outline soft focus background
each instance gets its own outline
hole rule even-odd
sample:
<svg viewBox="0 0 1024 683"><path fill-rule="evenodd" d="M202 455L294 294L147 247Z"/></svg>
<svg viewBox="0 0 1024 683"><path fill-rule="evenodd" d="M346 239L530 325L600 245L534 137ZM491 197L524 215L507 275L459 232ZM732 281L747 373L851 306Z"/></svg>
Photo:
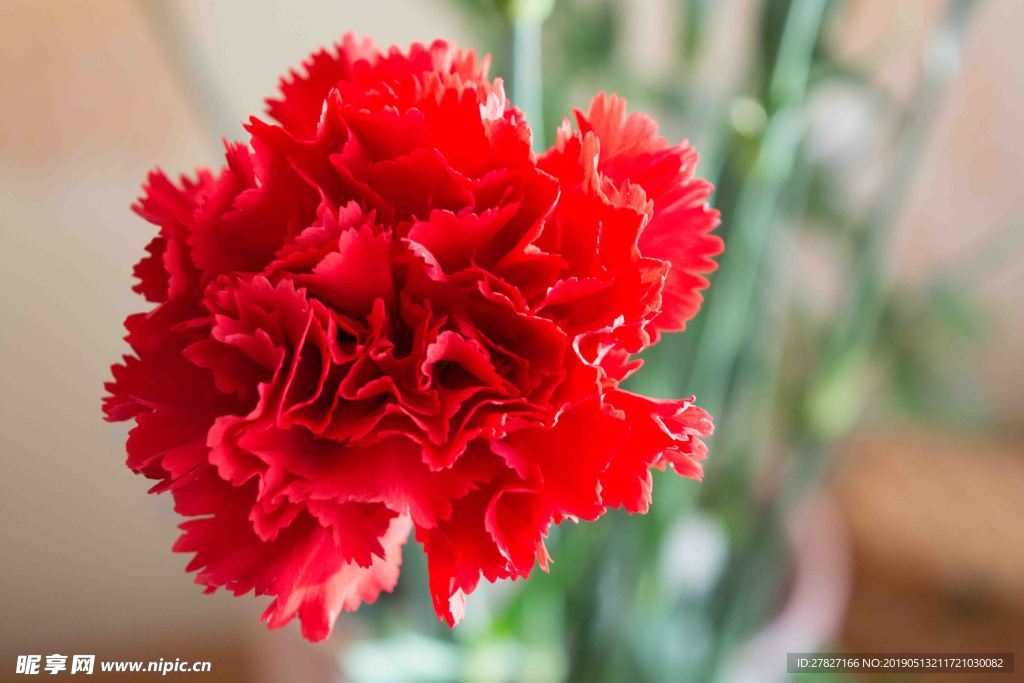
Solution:
<svg viewBox="0 0 1024 683"><path fill-rule="evenodd" d="M5 0L0 5L0 217L2 221L0 450L0 541L2 572L0 679L12 679L16 654L93 653L109 658L213 660L213 673L192 676L205 681L785 681L785 652L1024 652L1024 94L1024 5L1018 0L791 0L401 0L354 1ZM451 634L429 608L422 557L411 543L398 592L354 616L342 616L333 640L317 647L300 641L296 626L271 634L256 622L266 600L205 597L183 572L186 557L169 553L177 529L168 501L145 495L146 484L123 467L125 427L102 423L98 404L110 363L122 353L121 321L146 305L130 291L131 271L153 229L128 211L146 171L157 164L173 174L217 163L221 137L241 137L241 122L275 91L277 75L348 30L371 36L383 45L444 37L495 55L494 69L548 142L561 118L599 90L617 91L657 118L670 141L688 137L704 157L698 172L715 183L727 249L702 312L687 331L653 349L632 387L658 396L696 395L718 424L704 483L660 476L651 515L556 529L552 571L513 585L485 586L470 598L467 620ZM856 680L805 675L798 680Z"/></svg>

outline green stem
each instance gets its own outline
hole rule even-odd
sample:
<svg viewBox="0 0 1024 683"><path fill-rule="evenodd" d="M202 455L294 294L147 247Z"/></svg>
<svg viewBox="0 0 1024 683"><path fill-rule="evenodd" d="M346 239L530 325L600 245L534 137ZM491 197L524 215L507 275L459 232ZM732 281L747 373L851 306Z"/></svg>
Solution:
<svg viewBox="0 0 1024 683"><path fill-rule="evenodd" d="M806 429L826 442L845 433L858 418L862 404L864 371L884 313L892 283L885 275L894 269L903 245L892 239L893 228L900 217L933 123L947 85L957 70L960 48L973 3L969 0L951 0L942 23L929 41L925 54L924 72L903 122L893 162L886 175L879 195L863 224L853 267L847 303L839 315L823 354L822 370L807 392Z"/></svg>
<svg viewBox="0 0 1024 683"><path fill-rule="evenodd" d="M955 71L956 55L968 18L969 0L952 0L942 25L930 40L924 77L906 121L895 161L889 171L888 180L866 225L855 263L851 297L826 347L826 357L820 374L810 385L811 401L835 380L837 368L849 370L852 366L844 360L851 357L866 358L870 353L885 306L887 288L883 286L884 256L894 250L890 238L892 225L898 217L920 156L945 85ZM776 585L779 579L778 547L765 541L772 528L779 529L782 522L829 463L827 445L853 423L848 421L829 430L816 429L814 424L805 425L806 429L791 446L792 455L777 485L758 507L753 527L740 542L731 559L717 591L715 622L722 636L715 642L721 652L740 640L757 617L743 604L752 584L763 586L757 594L765 595L764 585ZM863 379L863 366L853 376L838 373L848 380L842 392L861 396L855 385ZM776 562L765 562L774 556Z"/></svg>
<svg viewBox="0 0 1024 683"><path fill-rule="evenodd" d="M712 290L708 308L695 355L691 384L703 406L714 414L720 411L740 348L745 338L759 278L761 263L774 226L779 199L790 178L804 130L804 119L800 110L806 95L809 73L826 4L823 0L794 0L787 17L769 86L769 120L756 154L756 160L741 188L733 215L733 225L727 236L727 248Z"/></svg>
<svg viewBox="0 0 1024 683"><path fill-rule="evenodd" d="M532 128L534 149L541 152L545 147L543 104L542 46L542 28L547 15L547 11L533 11L533 7L523 6L512 12L509 18L509 37L511 73L510 91L512 102L523 111Z"/></svg>

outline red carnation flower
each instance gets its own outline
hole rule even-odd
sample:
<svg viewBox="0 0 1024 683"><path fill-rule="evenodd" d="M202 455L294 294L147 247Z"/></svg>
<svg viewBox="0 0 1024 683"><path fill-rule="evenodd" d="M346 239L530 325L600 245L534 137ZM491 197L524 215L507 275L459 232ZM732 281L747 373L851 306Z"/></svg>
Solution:
<svg viewBox="0 0 1024 683"><path fill-rule="evenodd" d="M530 152L531 132L520 111L506 102L500 81L486 80L487 62L444 42L384 52L346 35L334 52L320 51L281 83L281 97L268 103L273 124L252 118L247 127L252 141L227 145L225 166L175 183L153 172L135 211L161 229L135 270L138 291L156 306L125 321L133 354L114 367L105 407L108 420L136 420L127 442L129 468L157 481L152 492L169 491L186 522L174 550L195 554L188 568L205 588L275 597L263 617L273 629L298 616L307 639L325 639L340 611L353 610L396 585L403 546L411 529L428 557L431 593L438 616L454 626L477 582L528 576L535 563L548 568L544 539L551 523L597 519L609 506L644 513L650 504L652 466L699 479L712 419L690 400L655 400L625 392L617 384L640 363L631 357L695 315L721 242L710 234L718 215L705 204L712 186L692 176L697 155L687 146L669 147L646 115L625 115L625 101L600 95L539 159Z"/></svg>

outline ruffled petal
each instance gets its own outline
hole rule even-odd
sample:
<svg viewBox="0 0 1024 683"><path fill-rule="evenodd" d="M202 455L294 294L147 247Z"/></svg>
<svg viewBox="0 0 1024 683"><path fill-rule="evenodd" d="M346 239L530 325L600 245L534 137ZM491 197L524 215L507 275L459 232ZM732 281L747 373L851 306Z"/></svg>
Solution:
<svg viewBox="0 0 1024 683"><path fill-rule="evenodd" d="M273 541L265 541L254 533L248 518L249 487L234 487L223 481L209 468L174 491L176 511L189 517L202 516L181 524L183 534L174 547L175 552L195 553L187 569L198 572L195 580L211 592L222 586L237 595L250 592L275 598L262 617L271 628L279 628L296 616L301 619L303 635L313 641L326 639L340 611L354 611L361 603L373 603L382 591L391 591L397 580L401 559L401 549L412 525L405 516L395 516L379 540L384 556L375 556L367 567L346 560L331 532L310 515L302 513Z"/></svg>

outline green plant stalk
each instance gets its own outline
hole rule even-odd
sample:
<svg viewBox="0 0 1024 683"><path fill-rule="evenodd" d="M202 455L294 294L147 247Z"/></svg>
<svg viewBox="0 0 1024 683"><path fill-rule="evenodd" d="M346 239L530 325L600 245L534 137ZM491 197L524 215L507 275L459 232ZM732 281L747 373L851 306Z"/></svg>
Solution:
<svg viewBox="0 0 1024 683"><path fill-rule="evenodd" d="M769 74L765 107L768 114L767 126L759 142L753 166L742 182L733 214L734 225L727 238L727 246L696 351L691 381L704 406L715 414L721 414L741 352L752 329L751 325L758 284L762 279L762 263L772 241L771 236L777 223L781 202L794 173L805 128L802 106L808 92L811 67L825 16L826 2L815 0L795 0L788 7L780 41ZM758 527L745 537L754 547L740 547L733 555L707 609L716 637L698 678L712 681L719 673L723 658L759 618L778 586L767 578L781 533L777 518L754 511ZM755 565L759 574L752 577L749 572ZM747 597L737 601L739 593Z"/></svg>
<svg viewBox="0 0 1024 683"><path fill-rule="evenodd" d="M703 406L713 414L719 414L726 398L727 388L742 344L747 333L762 260L775 224L779 199L791 176L804 130L804 118L800 110L807 93L809 72L825 11L825 0L794 0L788 12L780 46L770 73L767 126L759 142L754 164L744 181L738 196L725 251L709 299L709 304L695 354L691 384Z"/></svg>
<svg viewBox="0 0 1024 683"><path fill-rule="evenodd" d="M896 222L899 218L934 121L947 85L957 70L960 49L973 4L972 0L951 0L941 23L926 46L923 76L911 100L912 104L904 119L896 149L894 162L887 173L874 208L864 221L853 267L848 300L838 317L824 352L821 372L808 390L805 410L806 430L824 443L838 437L852 428L859 415L863 404L866 369L887 303L891 285L886 276L898 260L903 245L893 243L891 236Z"/></svg>
<svg viewBox="0 0 1024 683"><path fill-rule="evenodd" d="M510 92L512 100L524 113L531 126L533 134L532 144L535 151L542 151L545 147L543 95L542 44L543 26L548 11L532 11L528 7L508 13L508 22L511 74Z"/></svg>
<svg viewBox="0 0 1024 683"><path fill-rule="evenodd" d="M751 332L738 359L727 411L734 425L739 414L745 429L727 429L716 441L716 457L720 458L724 466L718 469L718 484L712 492L720 502L730 499L747 500L751 496L756 463L753 457L764 449L772 430L780 399L779 390L794 283L792 256L794 226L801 222L810 186L811 170L809 164L800 162L787 187L785 203L794 209L781 224L771 244L766 247L765 263L761 277L761 296L752 316Z"/></svg>
<svg viewBox="0 0 1024 683"><path fill-rule="evenodd" d="M889 180L866 225L855 260L853 294L840 318L846 325L840 324L826 346L826 361L808 393L812 400L838 376L857 368L850 380L863 381L864 365L850 366L850 358L867 360L885 307L887 288L882 285L887 239L903 205L913 173L921 157L929 129L946 84L953 75L955 62L948 53L937 57L936 50L954 49L960 45L969 14L969 0L952 0L941 26L929 42L929 60L942 60L928 66L905 126L896 159L888 174ZM792 449L793 455L777 490L764 501L759 510L755 527L730 563L720 588L723 637L728 632L734 638L742 638L743 626L729 617L730 613L745 611L735 606L746 583L757 579L755 567L765 567L764 556L778 553L766 540L788 514L827 465L828 444L852 427L852 420L825 431L813 424L805 424L806 430L798 435Z"/></svg>

